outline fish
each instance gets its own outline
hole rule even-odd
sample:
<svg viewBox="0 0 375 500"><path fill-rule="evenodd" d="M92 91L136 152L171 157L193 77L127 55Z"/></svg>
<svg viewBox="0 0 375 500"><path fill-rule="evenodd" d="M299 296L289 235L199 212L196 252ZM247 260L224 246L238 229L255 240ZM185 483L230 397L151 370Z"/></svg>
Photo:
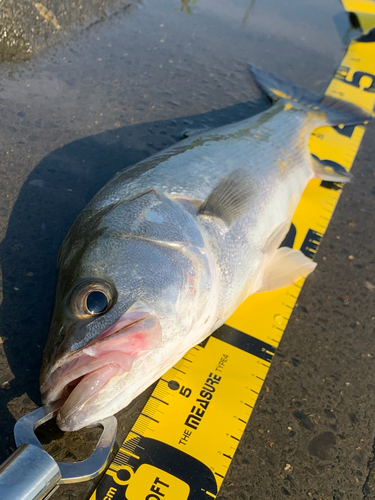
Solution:
<svg viewBox="0 0 375 500"><path fill-rule="evenodd" d="M273 104L261 113L239 122L193 135L117 174L94 197L76 220L62 243L57 260L58 274L53 315L44 354L40 380L43 404L61 401L56 423L64 431L78 430L119 412L168 370L191 348L205 339L220 326L248 296L288 286L312 273L316 265L300 251L281 245L289 230L294 212L309 181L314 178L341 183L349 182L351 177L346 170L329 166L310 154L308 143L311 133L320 126L362 123L370 118L363 111L347 103L311 93L267 71L251 66L250 71L260 90L269 96Z"/></svg>

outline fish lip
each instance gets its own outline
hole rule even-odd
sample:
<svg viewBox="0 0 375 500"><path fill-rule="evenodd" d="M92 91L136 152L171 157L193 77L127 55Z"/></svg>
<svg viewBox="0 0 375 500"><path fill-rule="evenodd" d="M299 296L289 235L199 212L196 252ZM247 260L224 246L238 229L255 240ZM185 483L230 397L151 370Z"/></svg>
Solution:
<svg viewBox="0 0 375 500"><path fill-rule="evenodd" d="M137 311L135 312L128 312L123 315L110 327L103 332L95 339L94 339L81 349L84 349L94 344L102 342L109 337L113 337L119 332L134 326L142 322L151 317L152 317L152 313L146 312ZM133 319L131 322L127 322L131 317ZM126 322L124 322L125 317L126 318Z"/></svg>
<svg viewBox="0 0 375 500"><path fill-rule="evenodd" d="M59 397L51 397L51 389L55 386L59 387L59 381L62 377L66 377L68 373L78 367L76 361L82 356L84 361L90 361L90 355L85 354L85 350L92 348L99 344L103 344L109 339L115 338L116 336L121 337L128 330L138 324L140 324L153 316L149 311L134 311L127 312L120 317L117 321L98 336L87 344L81 347L72 353L69 353L58 361L52 369L48 377L40 384L40 390L44 404L49 403L61 398L61 393ZM98 369L96 367L95 370L89 371L83 374L81 378ZM78 366L85 366L86 363L82 362ZM62 397L65 401L69 394ZM61 384L62 390L66 387ZM80 383L78 383L74 388ZM57 391L59 390L55 387Z"/></svg>
<svg viewBox="0 0 375 500"><path fill-rule="evenodd" d="M78 396L78 401L73 402L70 406L66 407L70 399L70 394L68 397L63 403L56 416L56 422L62 431L73 431L78 430L83 427L82 422L82 418L80 424L75 422L77 415L79 416L81 411L86 405L96 398L97 394L103 389L105 388L112 378L121 373L121 369L119 365L115 364L110 365L104 365L100 368L89 373L88 376L93 375L97 375L97 373L107 369L112 370L110 377L104 380L104 383L98 379L99 387L96 387L94 391L82 400ZM74 389L71 394L74 396ZM76 387L80 386L79 382Z"/></svg>

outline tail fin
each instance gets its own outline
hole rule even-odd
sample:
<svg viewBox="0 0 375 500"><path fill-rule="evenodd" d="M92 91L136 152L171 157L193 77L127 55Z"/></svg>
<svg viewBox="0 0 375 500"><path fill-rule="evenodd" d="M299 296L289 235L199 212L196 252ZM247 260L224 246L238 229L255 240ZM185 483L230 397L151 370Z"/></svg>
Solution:
<svg viewBox="0 0 375 500"><path fill-rule="evenodd" d="M338 100L328 96L321 97L316 94L303 89L283 78L252 65L251 64L248 68L260 89L266 93L272 100L277 100L281 98L287 98L291 103L297 102L311 112L315 112L319 114L325 113L326 121L331 125L353 125L363 123L373 118L359 107L345 101Z"/></svg>

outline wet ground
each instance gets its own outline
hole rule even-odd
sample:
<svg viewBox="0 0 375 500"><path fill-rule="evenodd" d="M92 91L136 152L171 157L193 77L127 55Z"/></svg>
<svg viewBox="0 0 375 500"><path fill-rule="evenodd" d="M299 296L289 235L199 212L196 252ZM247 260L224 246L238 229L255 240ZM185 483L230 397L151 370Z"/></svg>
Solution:
<svg viewBox="0 0 375 500"><path fill-rule="evenodd" d="M185 128L216 126L243 118L266 106L245 71L248 61L285 76L312 91L323 92L346 50L341 38L346 28L344 11L339 0L294 1L202 0L195 2L171 0L144 1L141 5L124 8L124 3L98 22L72 21L65 26L58 2L48 4L61 28L57 28L43 17L44 45L29 36L34 58L26 62L1 64L0 69L0 254L2 277L0 385L0 461L4 460L14 448L12 430L15 420L39 404L38 375L53 302L55 262L59 246L71 223L93 195L115 172L181 139ZM305 285L255 409L218 498L222 500L307 499L316 500L375 499L374 478L375 397L374 332L375 238L373 228L375 205L374 149L375 125L369 128L353 169L355 181L346 187L317 256L318 269ZM83 458L96 438L94 431L69 435L49 444L50 451L59 459ZM132 425L147 397L146 393L120 414L118 444ZM94 484L63 486L54 498L67 499L88 496ZM56 44L52 30L63 30ZM42 432L45 443L49 432Z"/></svg>
<svg viewBox="0 0 375 500"><path fill-rule="evenodd" d="M106 19L123 11L138 0L81 0L77 2L72 2L68 0L46 0L42 3L23 0L6 0L1 2L0 17L0 62L10 61L14 62L28 60L33 58L46 48L52 46L62 40L68 34L86 29Z"/></svg>

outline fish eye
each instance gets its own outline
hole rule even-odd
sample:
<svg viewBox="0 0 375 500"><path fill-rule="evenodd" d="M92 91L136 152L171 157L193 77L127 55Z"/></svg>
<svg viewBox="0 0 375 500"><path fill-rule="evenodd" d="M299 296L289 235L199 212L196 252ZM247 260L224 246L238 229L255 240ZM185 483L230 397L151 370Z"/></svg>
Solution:
<svg viewBox="0 0 375 500"><path fill-rule="evenodd" d="M85 281L78 283L70 295L70 302L73 313L77 316L82 318L86 318L90 316L97 316L106 312L114 305L117 299L117 292L113 284L103 280L85 280Z"/></svg>
<svg viewBox="0 0 375 500"><path fill-rule="evenodd" d="M109 301L107 295L103 292L99 290L94 290L89 293L86 297L86 306L87 310L90 314L95 315L103 313L107 310L109 305Z"/></svg>

